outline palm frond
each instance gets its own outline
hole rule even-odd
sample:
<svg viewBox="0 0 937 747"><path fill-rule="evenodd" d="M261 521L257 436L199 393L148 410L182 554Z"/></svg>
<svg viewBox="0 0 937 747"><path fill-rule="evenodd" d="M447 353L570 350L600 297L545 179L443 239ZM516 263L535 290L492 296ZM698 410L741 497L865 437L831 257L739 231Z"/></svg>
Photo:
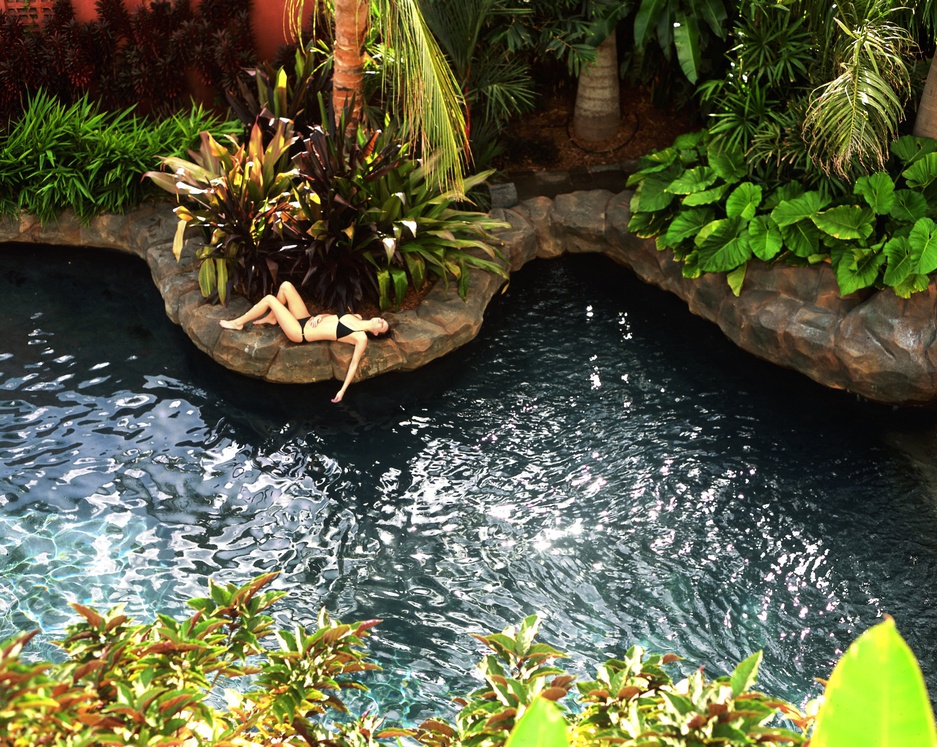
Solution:
<svg viewBox="0 0 937 747"><path fill-rule="evenodd" d="M909 52L914 45L907 31L879 17L867 18L861 26L851 28L839 18L834 19L841 32L841 39L837 45L838 75L812 92L804 124L805 137L811 144L810 155L825 172L845 176L857 169L881 168L888 156L888 144L896 137L898 126L905 116L904 105L911 93L911 77L907 61Z"/></svg>
<svg viewBox="0 0 937 747"><path fill-rule="evenodd" d="M428 180L446 188L462 192L463 165L470 152L458 86L451 70L420 12L418 0L377 0L376 4L387 48L393 52L393 59L389 61L391 90L397 100L405 136L420 143L423 154L432 154L432 171L427 176Z"/></svg>

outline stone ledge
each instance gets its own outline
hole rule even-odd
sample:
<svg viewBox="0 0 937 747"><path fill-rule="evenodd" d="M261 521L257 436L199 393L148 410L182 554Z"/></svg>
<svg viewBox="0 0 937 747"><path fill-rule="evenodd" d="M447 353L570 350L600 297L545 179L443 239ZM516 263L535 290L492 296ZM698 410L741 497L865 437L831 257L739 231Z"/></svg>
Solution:
<svg viewBox="0 0 937 747"><path fill-rule="evenodd" d="M680 296L693 313L716 323L740 348L779 365L797 370L825 386L849 391L876 402L899 405L919 405L937 402L937 299L935 285L905 301L889 290L840 298L833 270L827 263L807 268L776 266L769 270L761 262L751 261L740 297L733 296L721 274L688 281L670 251L658 252L652 242L628 234L630 191L615 193L602 189L526 199L510 209L496 208L490 214L511 226L495 235L513 272L535 257L550 258L569 252L600 252L634 271L641 279ZM182 327L197 347L224 366L253 377L280 383L306 383L343 378L351 353L350 346L339 343L291 344L276 328L256 328L235 332L221 329L217 321L240 314L248 305L244 299L234 299L228 308L206 304L199 293L193 266L193 247L187 246L182 263L176 263L170 250L176 221L169 203L155 203L124 216L103 216L84 227L68 214L53 225L41 225L30 216L0 222L0 241L97 247L131 253L144 259L164 300L167 316ZM480 330L485 308L503 283L500 278L474 270L468 300L464 303L453 288L437 283L417 309L386 315L395 327L390 338L372 341L359 368L358 380L390 371L416 369L474 339Z"/></svg>

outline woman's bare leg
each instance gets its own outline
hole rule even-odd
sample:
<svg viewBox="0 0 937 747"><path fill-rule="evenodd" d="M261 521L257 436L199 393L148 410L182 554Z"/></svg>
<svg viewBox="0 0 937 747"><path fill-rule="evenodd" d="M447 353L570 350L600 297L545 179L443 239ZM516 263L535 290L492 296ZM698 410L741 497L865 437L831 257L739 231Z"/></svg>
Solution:
<svg viewBox="0 0 937 747"><path fill-rule="evenodd" d="M298 319L310 316L308 310L294 285L288 281L284 281L280 286L276 297L279 302L287 307L292 315ZM257 320L254 323L259 325L264 324L271 324L278 323L275 315L272 311L264 317Z"/></svg>
<svg viewBox="0 0 937 747"><path fill-rule="evenodd" d="M267 295L243 315L233 320L221 320L220 324L224 329L240 330L248 322L255 322L267 315L272 314L277 322L289 339L295 342L303 342L302 330L296 318L285 305L272 295Z"/></svg>

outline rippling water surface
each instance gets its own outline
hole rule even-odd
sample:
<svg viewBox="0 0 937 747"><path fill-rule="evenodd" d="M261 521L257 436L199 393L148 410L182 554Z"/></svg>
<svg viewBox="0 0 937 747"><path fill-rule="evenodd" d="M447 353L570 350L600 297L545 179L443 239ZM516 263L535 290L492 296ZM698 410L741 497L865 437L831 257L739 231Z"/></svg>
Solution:
<svg viewBox="0 0 937 747"><path fill-rule="evenodd" d="M408 721L427 715L427 705L449 713L449 697L469 690L480 646L467 634L500 629L535 611L544 614L543 639L572 654L568 667L579 674L635 642L680 653L715 677L755 650L765 650L761 688L799 703L814 695L846 644L885 613L891 614L920 659L932 692L937 692L937 604L937 433L933 411L895 411L866 404L744 355L675 300L601 258L584 257L530 264L492 306L478 340L418 372L355 384L339 407L329 402L336 384L289 388L247 380L212 364L166 318L144 264L130 258L84 250L5 246L0 251L0 635L40 626L42 656L69 620L68 600L105 606L123 601L139 617L182 611L185 598L203 593L207 576L240 583L263 571L281 570L277 585L291 592L276 614L282 623L311 622L322 605L343 619L383 618L370 648L385 671L371 679L372 695L392 717Z"/></svg>

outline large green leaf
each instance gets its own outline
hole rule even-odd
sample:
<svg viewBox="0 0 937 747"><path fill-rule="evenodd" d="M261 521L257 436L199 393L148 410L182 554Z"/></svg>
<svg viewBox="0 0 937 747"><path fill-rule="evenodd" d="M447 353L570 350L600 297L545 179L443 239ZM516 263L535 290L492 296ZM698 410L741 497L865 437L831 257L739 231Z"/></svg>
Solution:
<svg viewBox="0 0 937 747"><path fill-rule="evenodd" d="M702 228L711 222L714 218L713 210L708 208L696 208L680 212L671 223L667 230L665 238L667 246L672 247L676 246L686 239L696 236Z"/></svg>
<svg viewBox="0 0 937 747"><path fill-rule="evenodd" d="M762 200L762 191L761 187L750 182L743 182L728 196L726 203L726 212L729 217L740 217L746 220L751 220Z"/></svg>
<svg viewBox="0 0 937 747"><path fill-rule="evenodd" d="M696 243L699 250L699 268L705 272L727 272L733 270L748 260L752 255L747 233L742 231L744 224L739 218L730 218L712 222L699 235Z"/></svg>
<svg viewBox="0 0 937 747"><path fill-rule="evenodd" d="M755 256L765 261L771 260L781 251L784 241L780 229L768 215L761 215L754 218L749 224L748 229L750 245Z"/></svg>
<svg viewBox="0 0 937 747"><path fill-rule="evenodd" d="M674 200L674 194L666 191L672 179L662 178L660 174L652 174L647 177L634 194L631 205L632 212L638 211L645 212L653 212L666 208Z"/></svg>
<svg viewBox="0 0 937 747"><path fill-rule="evenodd" d="M886 258L883 253L873 250L865 250L853 248L843 252L839 261L835 266L836 275L841 294L845 296L872 285L878 277L879 271Z"/></svg>
<svg viewBox="0 0 937 747"><path fill-rule="evenodd" d="M793 224L781 226L780 230L785 244L795 255L806 258L818 253L820 231L811 220L803 220Z"/></svg>
<svg viewBox="0 0 937 747"><path fill-rule="evenodd" d="M567 731L567 724L559 708L552 702L543 697L536 697L524 712L513 728L506 742L504 747L569 747L569 742Z"/></svg>
<svg viewBox="0 0 937 747"><path fill-rule="evenodd" d="M673 29L674 41L681 70L690 82L695 84L700 77L701 51L699 41L699 30L696 18L690 15L683 14L678 17Z"/></svg>
<svg viewBox="0 0 937 747"><path fill-rule="evenodd" d="M714 184L718 177L715 171L711 168L707 166L699 166L699 167L687 170L675 179L666 187L666 191L678 195L686 195L701 192Z"/></svg>
<svg viewBox="0 0 937 747"><path fill-rule="evenodd" d="M872 234L875 215L872 208L849 205L840 205L818 213L813 219L816 226L829 235L842 240L866 239Z"/></svg>
<svg viewBox="0 0 937 747"><path fill-rule="evenodd" d="M937 141L930 138L923 138L907 135L893 141L890 145L890 151L906 165L910 165L915 161L937 150Z"/></svg>
<svg viewBox="0 0 937 747"><path fill-rule="evenodd" d="M937 153L930 153L917 160L910 166L902 172L908 186L913 189L926 187L937 178Z"/></svg>
<svg viewBox="0 0 937 747"><path fill-rule="evenodd" d="M895 185L890 175L884 172L878 172L871 175L859 177L854 186L854 193L862 196L877 215L886 215L891 211L895 203Z"/></svg>
<svg viewBox="0 0 937 747"><path fill-rule="evenodd" d="M736 146L730 145L721 147L710 144L707 153L709 164L723 180L729 183L735 183L744 177L747 172L744 152Z"/></svg>
<svg viewBox="0 0 937 747"><path fill-rule="evenodd" d="M819 712L816 727L810 742L811 747L933 747L937 741L933 712L920 668L912 652L897 630L891 617L886 617L884 621L866 631L850 646L835 667L826 688L825 701Z"/></svg>
<svg viewBox="0 0 937 747"><path fill-rule="evenodd" d="M642 0L635 17L634 26L634 43L636 48L640 50L644 48L650 38L650 30L657 24L662 8L666 7L668 0Z"/></svg>
<svg viewBox="0 0 937 747"><path fill-rule="evenodd" d="M893 206L888 215L896 220L912 223L928 214L929 208L926 198L919 192L907 189L899 189L894 192L895 201Z"/></svg>
<svg viewBox="0 0 937 747"><path fill-rule="evenodd" d="M781 227L792 225L807 218L812 219L824 206L824 200L817 191L809 191L795 198L783 201L772 210L771 217Z"/></svg>
<svg viewBox="0 0 937 747"><path fill-rule="evenodd" d="M930 283L930 277L926 275L914 274L913 273L901 282L893 286L893 290L896 295L902 298L908 298L914 293L921 292L927 289Z"/></svg>
<svg viewBox="0 0 937 747"><path fill-rule="evenodd" d="M730 184L720 184L715 187L703 191L688 195L683 200L683 206L695 206L712 204L720 201L723 197L729 188Z"/></svg>
<svg viewBox="0 0 937 747"><path fill-rule="evenodd" d="M908 238L912 256L917 260L912 272L927 275L937 269L937 225L929 218L920 218L913 226Z"/></svg>
<svg viewBox="0 0 937 747"><path fill-rule="evenodd" d="M886 271L884 277L884 284L891 286L895 286L901 283L911 274L916 262L912 256L911 247L907 237L898 236L892 238L885 244L883 251L887 260Z"/></svg>

